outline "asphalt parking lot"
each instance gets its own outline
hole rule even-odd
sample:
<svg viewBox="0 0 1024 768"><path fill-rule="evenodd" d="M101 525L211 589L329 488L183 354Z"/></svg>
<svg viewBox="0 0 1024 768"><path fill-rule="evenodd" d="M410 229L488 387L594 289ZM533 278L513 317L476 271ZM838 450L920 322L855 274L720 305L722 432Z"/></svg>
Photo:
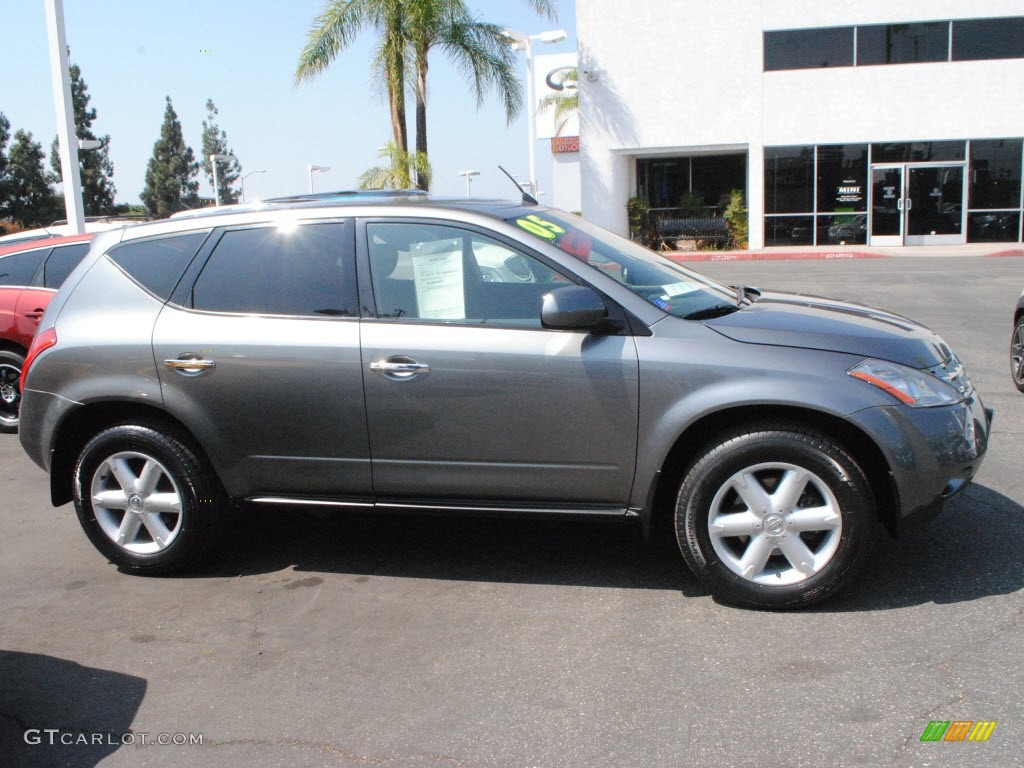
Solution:
<svg viewBox="0 0 1024 768"><path fill-rule="evenodd" d="M1007 361L1011 309L1024 286L1024 258L903 257L886 259L707 263L697 269L728 282L830 295L898 310L940 332L960 354L986 403L997 411L990 450L979 478L936 519L896 541L883 538L860 581L825 605L798 613L764 613L724 607L709 599L670 543L643 543L632 528L607 523L354 516L334 517L303 511L250 513L239 520L210 568L178 578L139 578L120 574L94 550L80 530L72 507L50 508L46 476L26 459L13 435L0 436L0 766L382 766L387 768L613 766L909 766L1018 765L1024 762L1023 656L1024 574L1024 397L1011 384ZM933 721L997 721L987 742L921 743L924 728Z"/></svg>

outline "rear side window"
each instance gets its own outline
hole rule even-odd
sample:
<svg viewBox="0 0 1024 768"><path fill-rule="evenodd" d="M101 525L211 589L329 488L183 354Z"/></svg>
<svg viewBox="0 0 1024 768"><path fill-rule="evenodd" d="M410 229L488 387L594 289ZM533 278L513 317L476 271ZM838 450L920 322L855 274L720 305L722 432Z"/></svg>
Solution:
<svg viewBox="0 0 1024 768"><path fill-rule="evenodd" d="M131 242L115 247L107 255L136 281L159 298L166 301L186 268L208 235L208 231L203 231Z"/></svg>
<svg viewBox="0 0 1024 768"><path fill-rule="evenodd" d="M288 228L268 227L227 231L215 247L194 286L192 304L195 309L239 313L312 316L358 316L358 303L354 267L354 222L312 223Z"/></svg>
<svg viewBox="0 0 1024 768"><path fill-rule="evenodd" d="M51 253L44 266L43 284L46 288L59 289L63 283L89 250L89 243L85 242L72 245L56 247Z"/></svg>
<svg viewBox="0 0 1024 768"><path fill-rule="evenodd" d="M37 250L0 257L0 286L23 286L29 284L39 265L48 251L44 249Z"/></svg>

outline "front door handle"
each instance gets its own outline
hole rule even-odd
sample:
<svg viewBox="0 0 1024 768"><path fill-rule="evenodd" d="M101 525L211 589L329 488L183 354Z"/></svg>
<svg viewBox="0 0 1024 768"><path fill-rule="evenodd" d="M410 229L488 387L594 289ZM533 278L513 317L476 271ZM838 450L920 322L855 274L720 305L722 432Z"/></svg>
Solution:
<svg viewBox="0 0 1024 768"><path fill-rule="evenodd" d="M370 362L370 371L381 373L394 380L405 380L429 373L431 367L425 363L420 363L408 357L402 356L394 356L381 361Z"/></svg>

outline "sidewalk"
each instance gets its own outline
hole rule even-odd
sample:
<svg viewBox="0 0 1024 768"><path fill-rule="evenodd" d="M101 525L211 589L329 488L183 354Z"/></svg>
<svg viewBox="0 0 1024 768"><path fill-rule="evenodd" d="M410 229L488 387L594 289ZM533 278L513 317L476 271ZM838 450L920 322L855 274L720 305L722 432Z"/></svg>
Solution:
<svg viewBox="0 0 1024 768"><path fill-rule="evenodd" d="M965 245L943 246L912 246L890 247L852 246L793 246L772 247L754 250L710 251L676 251L664 252L665 257L678 262L706 262L710 261L842 259L901 257L943 257L966 256L999 257L1024 257L1024 246L1018 243L974 243Z"/></svg>

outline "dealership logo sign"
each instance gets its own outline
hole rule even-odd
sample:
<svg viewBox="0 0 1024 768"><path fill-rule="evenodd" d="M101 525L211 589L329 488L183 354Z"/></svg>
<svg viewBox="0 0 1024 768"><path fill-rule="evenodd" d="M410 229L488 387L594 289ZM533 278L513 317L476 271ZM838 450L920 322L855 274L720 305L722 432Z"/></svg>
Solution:
<svg viewBox="0 0 1024 768"><path fill-rule="evenodd" d="M987 741L997 725L997 721L930 721L919 740L923 742L948 741Z"/></svg>

